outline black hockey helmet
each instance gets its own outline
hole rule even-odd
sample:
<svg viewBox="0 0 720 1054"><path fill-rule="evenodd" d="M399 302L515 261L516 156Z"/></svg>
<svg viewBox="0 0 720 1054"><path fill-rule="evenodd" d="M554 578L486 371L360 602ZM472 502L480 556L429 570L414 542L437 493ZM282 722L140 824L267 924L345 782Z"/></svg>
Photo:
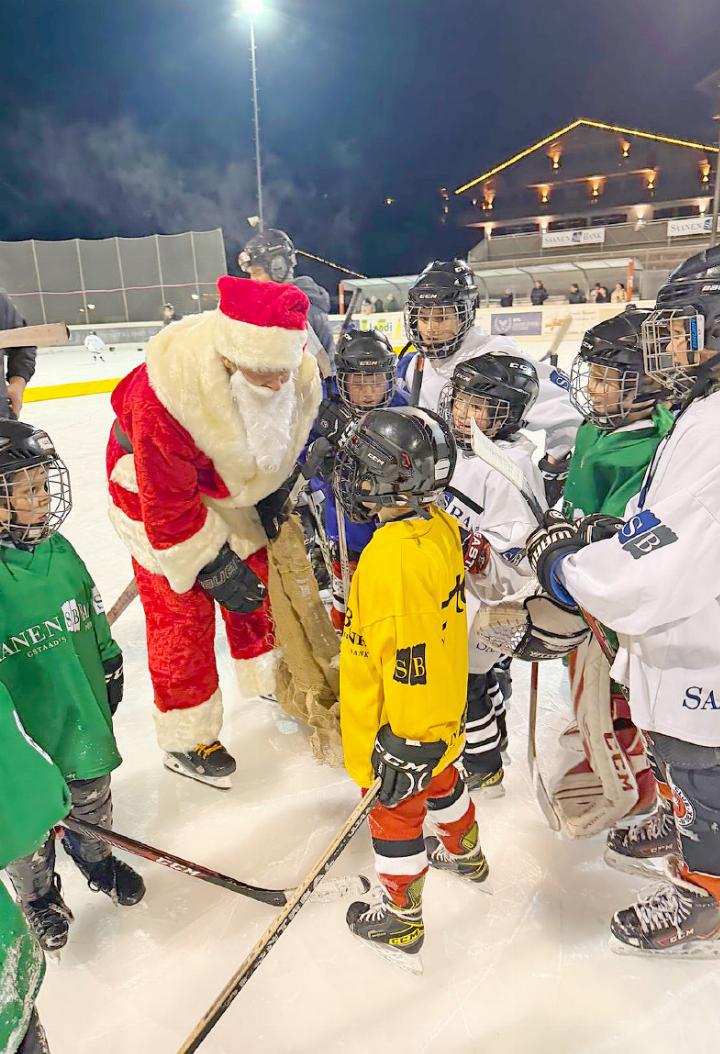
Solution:
<svg viewBox="0 0 720 1054"><path fill-rule="evenodd" d="M703 350L720 352L720 246L714 246L687 259L673 271L658 292L655 307L643 324L642 337L646 373L678 397L686 395L693 386Z"/></svg>
<svg viewBox="0 0 720 1054"><path fill-rule="evenodd" d="M387 337L377 330L354 330L345 334L335 352L335 364L338 392L343 403L355 413L363 413L369 410L389 405L395 392L397 358Z"/></svg>
<svg viewBox="0 0 720 1054"><path fill-rule="evenodd" d="M448 422L459 448L465 451L472 451L472 420L491 439L508 439L526 424L527 414L538 397L539 383L535 366L527 359L512 355L488 353L456 365L451 381L441 390L438 412Z"/></svg>
<svg viewBox="0 0 720 1054"><path fill-rule="evenodd" d="M295 247L289 236L282 230L269 228L253 236L239 255L238 262L243 270L248 271L251 266L261 266L273 281L280 283L290 281L293 277L296 261Z"/></svg>
<svg viewBox="0 0 720 1054"><path fill-rule="evenodd" d="M333 487L348 518L354 522L369 522L375 518L378 507L404 507L419 511L425 506L438 501L451 478L456 463L456 446L448 426L436 413L416 407L372 409L354 421L342 437L333 477ZM368 502L373 503L370 509L364 505Z"/></svg>
<svg viewBox="0 0 720 1054"><path fill-rule="evenodd" d="M33 547L57 531L72 508L69 476L65 464L58 458L53 444L47 433L26 423L10 419L0 419L0 540L3 544L21 547Z"/></svg>
<svg viewBox="0 0 720 1054"><path fill-rule="evenodd" d="M405 311L405 323L407 335L417 349L431 358L447 358L457 350L474 323L478 294L472 272L465 262L459 259L448 261L434 261L428 264L409 291Z"/></svg>
<svg viewBox="0 0 720 1054"><path fill-rule="evenodd" d="M570 400L581 415L602 430L612 430L632 421L648 416L657 403L668 398L668 392L654 379L646 375L641 337L642 326L651 313L649 309L639 309L631 304L625 311L590 328L584 335L579 352L572 364L570 376Z"/></svg>

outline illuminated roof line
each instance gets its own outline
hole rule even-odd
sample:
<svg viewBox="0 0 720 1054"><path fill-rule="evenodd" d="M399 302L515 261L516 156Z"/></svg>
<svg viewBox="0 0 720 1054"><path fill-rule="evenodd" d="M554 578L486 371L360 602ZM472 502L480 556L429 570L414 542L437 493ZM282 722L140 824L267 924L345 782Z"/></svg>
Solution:
<svg viewBox="0 0 720 1054"><path fill-rule="evenodd" d="M692 149L698 149L717 154L720 149L716 146L667 136L595 121L587 119L578 119L541 140L467 183L454 190L455 195L460 194L474 186L485 181L505 169L511 166L535 151L582 125L608 131L616 132Z"/></svg>

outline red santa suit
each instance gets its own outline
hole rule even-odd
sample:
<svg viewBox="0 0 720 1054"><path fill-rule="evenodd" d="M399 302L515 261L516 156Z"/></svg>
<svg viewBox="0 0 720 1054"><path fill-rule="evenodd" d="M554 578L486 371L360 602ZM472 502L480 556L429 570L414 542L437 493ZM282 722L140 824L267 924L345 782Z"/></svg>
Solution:
<svg viewBox="0 0 720 1054"><path fill-rule="evenodd" d="M215 603L195 581L201 569L216 558L225 542L267 583L267 539L255 508L257 502L279 488L292 471L309 434L322 391L316 361L305 349L308 299L296 287L223 276L219 281L220 303L217 310L185 318L155 335L148 344L145 364L132 371L116 388L111 399L117 418L107 448L111 522L132 555L137 584L146 617L150 673L154 689L156 729L160 746L167 751L185 751L218 739L222 721L222 704L214 653ZM244 420L223 360L252 371L290 371L293 407L287 430L272 459L254 453L263 419ZM267 595L261 607L246 615L221 609L241 693L248 697L273 691L273 627ZM268 411L272 413L272 395L266 390Z"/></svg>

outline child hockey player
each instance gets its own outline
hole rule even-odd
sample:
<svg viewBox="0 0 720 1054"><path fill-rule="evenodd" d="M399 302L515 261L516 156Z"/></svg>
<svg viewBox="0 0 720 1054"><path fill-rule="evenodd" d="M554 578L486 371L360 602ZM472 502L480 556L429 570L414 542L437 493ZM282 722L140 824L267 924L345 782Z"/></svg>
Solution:
<svg viewBox="0 0 720 1054"><path fill-rule="evenodd" d="M10 691L26 731L55 762L70 787L73 815L104 826L111 825L110 772L121 763L112 728L112 716L122 696L122 655L111 635L98 591L74 548L57 531L72 507L68 474L46 433L21 422L5 420L0 425L0 682ZM62 898L60 879L54 872L55 842L52 833L34 854L14 860L7 868L22 908L44 949L56 949L66 944L71 913ZM62 845L85 877L91 889L101 891L120 904L131 905L141 900L146 889L139 875L112 855L106 844L67 831Z"/></svg>
<svg viewBox="0 0 720 1054"><path fill-rule="evenodd" d="M0 739L3 749L3 763L0 767L0 867L4 867L12 860L33 852L45 841L48 831L67 815L72 805L68 789L58 768L30 737L21 722L6 688L0 684ZM34 1004L45 970L42 950L4 884L0 883L0 1049L6 1054L47 1054L48 1047Z"/></svg>
<svg viewBox="0 0 720 1054"><path fill-rule="evenodd" d="M562 521L537 530L530 540L529 553L542 583L568 604L578 603L617 632L620 645L612 674L629 687L632 721L646 732L655 758L672 790L674 828L663 835L669 880L613 917L611 924L615 950L633 953L706 957L720 956L720 564L717 558L720 536L720 247L713 247L679 265L659 291L656 308L642 326L645 374L687 401L647 470L640 494L627 505L625 527L615 536L594 541L597 525L589 533Z"/></svg>
<svg viewBox="0 0 720 1054"><path fill-rule="evenodd" d="M450 261L434 261L428 264L409 291L405 313L406 336L425 357L419 404L433 410L437 409L442 388L451 380L454 369L460 363L487 353L507 353L518 358L523 357L516 341L504 336L490 336L474 325L478 296L472 272L463 260L454 259ZM546 482L549 504L554 504L560 494L576 432L581 420L568 398L568 378L560 370L546 363L537 362L535 366L539 380L538 397L528 417L528 429L546 431L546 455L539 464ZM410 355L402 368L408 390L412 391L417 356Z"/></svg>
<svg viewBox="0 0 720 1054"><path fill-rule="evenodd" d="M500 656L476 645L471 627L483 602L494 603L519 591L531 572L526 560L519 563L525 543L536 522L519 493L501 476L472 453L472 421L521 467L542 507L546 506L542 476L531 458L535 448L528 438L520 434L538 396L538 379L534 364L518 356L488 353L456 365L451 382L441 391L439 412L450 426L460 452L446 497L446 511L457 519L464 541L467 605L470 647L465 748L462 757L466 785L471 790L479 789L488 797L502 794L503 769L501 753L507 746L506 716L503 696L492 669Z"/></svg>
<svg viewBox="0 0 720 1054"><path fill-rule="evenodd" d="M586 421L579 430L564 493L563 513L570 522L595 513L622 518L629 500L639 492L645 472L659 444L672 426L673 418L664 401L669 397L666 390L645 374L640 340L641 326L650 312L631 308L620 315L597 324L586 333L571 370L571 400ZM650 768L642 738L630 719L628 704L619 686L611 683L606 660L597 642L591 640L568 659L578 741L585 757L566 771L555 788L556 805L571 837L590 836L633 813L646 813L656 802L656 781ZM647 823L634 831L648 832ZM627 832L617 835L623 842Z"/></svg>
<svg viewBox="0 0 720 1054"><path fill-rule="evenodd" d="M313 489L321 492L325 536L329 544L332 567L332 588L333 600L330 614L333 624L338 631L342 631L345 615L345 602L335 495L330 482L338 444L344 430L356 417L376 408L407 405L407 397L396 390L397 358L387 338L377 330L347 332L335 353L336 376L334 382L326 382L326 398L321 406L314 433L330 439L333 448L314 480ZM353 576L360 554L376 529L372 523L354 523L345 517L345 531L349 574Z"/></svg>
<svg viewBox="0 0 720 1054"><path fill-rule="evenodd" d="M463 553L456 521L436 506L452 473L457 453L446 423L430 412L416 408L373 410L353 424L344 438L333 482L346 513L356 523L377 519L381 525L362 554L352 583L340 659L342 737L347 771L361 787L369 786L378 774L384 783L369 821L383 898L377 905L355 901L346 913L351 932L411 967L423 943L422 890L428 864L475 882L484 881L489 870L479 843L474 808L454 763L462 750L467 672L467 626L465 609ZM423 838L423 823L429 810L439 837Z"/></svg>

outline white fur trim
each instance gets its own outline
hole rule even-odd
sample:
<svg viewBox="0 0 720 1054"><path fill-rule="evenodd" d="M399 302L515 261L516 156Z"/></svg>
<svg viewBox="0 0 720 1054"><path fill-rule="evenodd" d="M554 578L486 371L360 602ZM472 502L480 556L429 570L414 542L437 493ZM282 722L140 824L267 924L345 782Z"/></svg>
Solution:
<svg viewBox="0 0 720 1054"><path fill-rule="evenodd" d="M133 454L125 454L118 459L111 473L110 480L114 483L133 493L138 493L138 486Z"/></svg>
<svg viewBox="0 0 720 1054"><path fill-rule="evenodd" d="M183 593L192 588L200 570L215 558L228 538L228 527L218 514L208 508L204 526L189 538L166 549L153 549L156 559L171 588L177 593Z"/></svg>
<svg viewBox="0 0 720 1054"><path fill-rule="evenodd" d="M296 419L290 443L276 472L269 473L259 470L248 449L246 423L241 419L233 400L228 375L219 356L223 353L218 333L220 312L214 311L198 316L188 316L152 337L146 348L148 377L153 390L164 407L188 432L197 446L211 461L230 492L230 503L236 508L247 508L280 486L290 474L310 432L321 399L321 384L316 360L306 352L297 370L288 382L294 385L297 403Z"/></svg>
<svg viewBox="0 0 720 1054"><path fill-rule="evenodd" d="M154 718L158 743L161 749L168 751L185 752L190 750L200 743L208 745L218 739L223 722L223 706L221 693L218 688L209 699L194 707L163 712L154 707Z"/></svg>
<svg viewBox="0 0 720 1054"><path fill-rule="evenodd" d="M233 661L238 687L241 697L251 699L259 696L274 695L276 690L276 672L279 655L276 649L250 659L237 659Z"/></svg>
<svg viewBox="0 0 720 1054"><path fill-rule="evenodd" d="M201 529L188 539L164 550L154 549L148 538L143 521L134 520L112 503L109 509L110 520L119 536L139 564L152 573L165 576L175 593L183 593L191 589L201 568L214 559L229 536L229 527L217 512L208 509L205 523Z"/></svg>
<svg viewBox="0 0 720 1054"><path fill-rule="evenodd" d="M302 359L304 348L307 342L307 330L291 330L278 327L262 327L243 321L232 319L219 310L217 321L216 333L217 345L222 355L238 366L253 370L290 370L297 369Z"/></svg>

